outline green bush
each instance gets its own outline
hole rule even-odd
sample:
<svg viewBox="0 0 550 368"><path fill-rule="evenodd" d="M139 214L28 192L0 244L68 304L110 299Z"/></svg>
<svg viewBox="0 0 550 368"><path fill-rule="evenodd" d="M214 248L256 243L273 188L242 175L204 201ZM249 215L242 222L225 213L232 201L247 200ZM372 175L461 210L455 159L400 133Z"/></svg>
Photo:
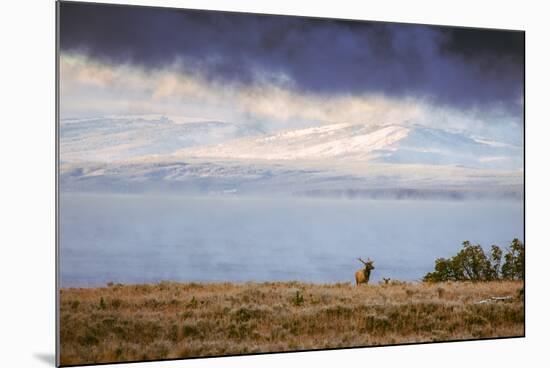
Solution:
<svg viewBox="0 0 550 368"><path fill-rule="evenodd" d="M510 280L524 280L524 246L522 242L517 239L514 239L504 254L504 263L502 263L503 251L496 245L492 245L489 257L484 251L482 247L478 244L473 244L468 241L463 241L463 248L454 256L450 258L438 258L435 262L435 270L426 274L422 281L431 282L458 281L487 281L503 279Z"/></svg>

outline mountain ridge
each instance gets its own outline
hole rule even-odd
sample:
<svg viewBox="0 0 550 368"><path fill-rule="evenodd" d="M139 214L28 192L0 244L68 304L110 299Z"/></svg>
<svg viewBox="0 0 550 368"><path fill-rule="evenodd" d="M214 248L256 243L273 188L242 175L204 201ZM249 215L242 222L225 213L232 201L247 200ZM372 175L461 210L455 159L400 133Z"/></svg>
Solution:
<svg viewBox="0 0 550 368"><path fill-rule="evenodd" d="M471 167L513 170L522 168L522 148L513 145L480 138L475 139L464 134L416 125L389 125L375 126L364 124L337 124L286 131L270 134L239 138L213 145L185 148L174 152L175 157L224 158L253 160L304 160L331 159L386 163L444 165L455 165Z"/></svg>

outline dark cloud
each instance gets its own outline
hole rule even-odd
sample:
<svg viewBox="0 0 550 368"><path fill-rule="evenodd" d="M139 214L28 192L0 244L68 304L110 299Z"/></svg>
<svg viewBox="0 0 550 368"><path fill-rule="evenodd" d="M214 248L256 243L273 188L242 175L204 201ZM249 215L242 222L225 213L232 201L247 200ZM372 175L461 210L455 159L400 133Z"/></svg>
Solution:
<svg viewBox="0 0 550 368"><path fill-rule="evenodd" d="M518 101L523 94L524 44L524 32L517 32L385 23L314 19L310 18L123 6L102 5L62 2L60 20L60 46L63 51L78 51L109 62L129 62L149 68L161 68L181 57L187 66L199 71L209 78L236 83L248 83L257 78L259 72L287 74L296 84L296 89L321 93L381 93L393 96L410 96L431 98L435 101L459 107L494 104L520 112L522 108Z"/></svg>

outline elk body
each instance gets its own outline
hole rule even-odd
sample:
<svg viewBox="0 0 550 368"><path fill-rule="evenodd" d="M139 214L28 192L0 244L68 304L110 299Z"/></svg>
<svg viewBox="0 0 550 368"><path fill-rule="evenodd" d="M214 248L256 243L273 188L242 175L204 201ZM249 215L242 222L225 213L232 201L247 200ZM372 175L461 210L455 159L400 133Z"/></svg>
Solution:
<svg viewBox="0 0 550 368"><path fill-rule="evenodd" d="M367 285L370 277L371 270L373 270L374 269L373 262L370 258L365 262L360 258L357 259L365 265L364 269L358 270L355 274L356 284L358 285L363 283Z"/></svg>

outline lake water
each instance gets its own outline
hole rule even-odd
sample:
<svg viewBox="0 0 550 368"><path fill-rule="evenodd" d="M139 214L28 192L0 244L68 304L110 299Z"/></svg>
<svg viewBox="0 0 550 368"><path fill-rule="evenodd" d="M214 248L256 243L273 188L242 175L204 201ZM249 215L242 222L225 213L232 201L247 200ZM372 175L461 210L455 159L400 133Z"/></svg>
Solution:
<svg viewBox="0 0 550 368"><path fill-rule="evenodd" d="M518 201L458 201L305 199L299 198L273 199L213 197L203 198L151 195L73 194L62 193L60 197L60 281L62 287L104 285L108 282L133 283L172 281L263 281L296 280L308 282L339 282L354 281L354 272L362 267L356 257L373 259L376 267L370 278L374 283L385 277L409 281L418 280L427 272L432 271L436 257L448 257L456 253L464 240L479 243L487 250L491 244L506 246L515 236L523 240L523 204Z"/></svg>

